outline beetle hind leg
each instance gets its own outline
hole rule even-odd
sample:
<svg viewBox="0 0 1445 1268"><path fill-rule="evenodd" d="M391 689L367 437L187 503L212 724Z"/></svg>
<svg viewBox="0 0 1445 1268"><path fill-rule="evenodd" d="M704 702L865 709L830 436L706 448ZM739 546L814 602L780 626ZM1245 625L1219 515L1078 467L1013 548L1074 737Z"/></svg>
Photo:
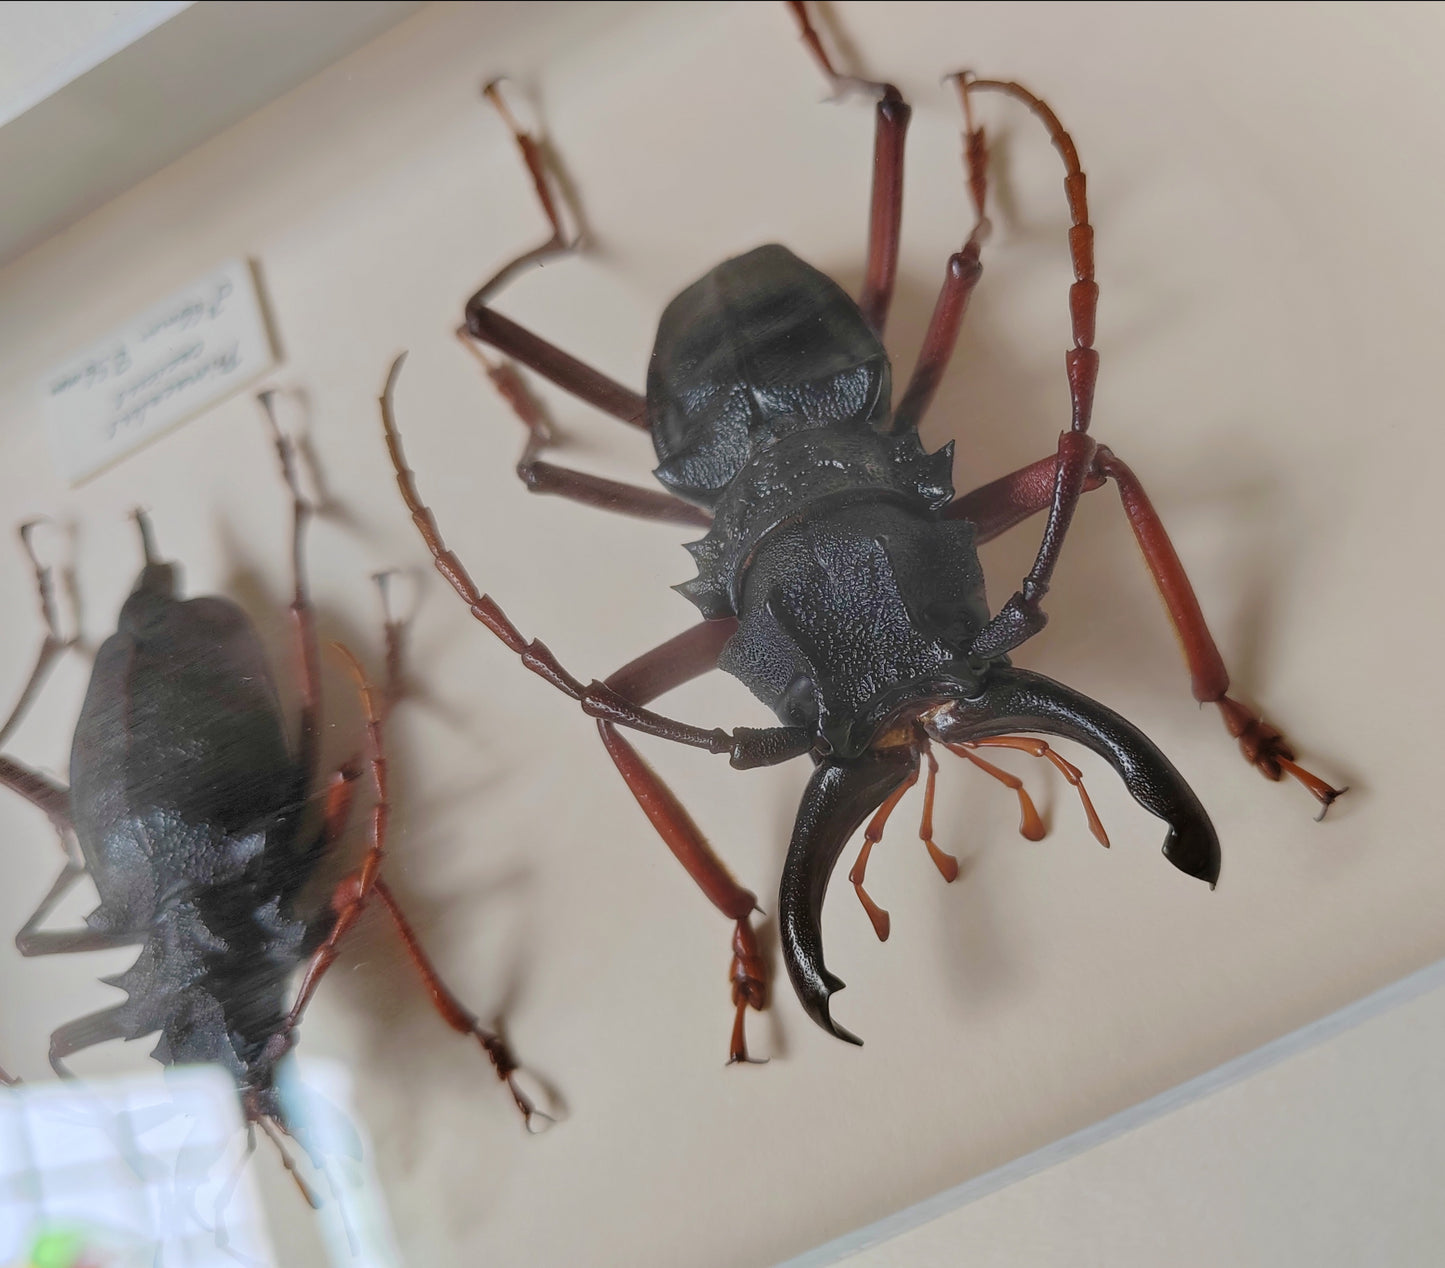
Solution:
<svg viewBox="0 0 1445 1268"><path fill-rule="evenodd" d="M865 281L858 305L869 326L882 338L895 286L900 241L905 140L912 110L895 85L840 74L835 68L808 14L807 5L799 0L792 0L789 5L799 26L802 40L837 95L860 91L877 98L873 171Z"/></svg>
<svg viewBox="0 0 1445 1268"><path fill-rule="evenodd" d="M528 439L516 471L530 492L553 494L590 505L643 518L706 527L712 522L708 513L664 492L619 482L543 461L539 456L553 442L553 430L539 402L528 389L513 361L520 363L585 402L644 431L648 428L645 398L580 361L493 309L490 302L513 277L535 264L576 250L581 234L568 235L561 213L561 200L540 142L521 127L501 94L497 80L483 90L511 132L530 175L542 211L553 231L549 240L505 263L468 301L458 337L479 362L485 374L528 431ZM496 360L482 351L482 344L493 347L510 360Z"/></svg>

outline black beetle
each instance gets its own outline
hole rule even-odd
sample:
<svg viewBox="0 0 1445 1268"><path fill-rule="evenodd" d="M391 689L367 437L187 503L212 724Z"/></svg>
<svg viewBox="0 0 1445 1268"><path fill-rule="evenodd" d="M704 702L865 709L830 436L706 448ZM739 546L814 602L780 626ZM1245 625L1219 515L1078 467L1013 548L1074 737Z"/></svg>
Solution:
<svg viewBox="0 0 1445 1268"><path fill-rule="evenodd" d="M494 82L485 91L511 128L554 233L550 241L507 264L470 299L461 335L530 432L518 472L530 488L647 518L708 527L690 547L699 575L678 588L707 619L600 682L581 683L538 642L528 642L444 544L403 457L390 403L399 361L382 396L383 423L402 494L440 570L482 622L538 673L596 717L607 749L647 816L713 903L734 921L732 1060L747 1060L743 1015L766 1002L764 970L750 922L756 899L727 873L683 808L616 729L621 726L730 756L734 767L770 764L808 753L814 762L783 869L779 914L786 969L808 1014L837 1037L857 1041L830 1019L829 997L843 985L824 965L819 916L828 879L851 834L877 809L852 879L882 937L888 922L862 889L865 860L894 804L929 764L923 835L946 877L957 871L930 841L935 740L1018 787L972 753L980 745L1019 747L1050 759L1083 794L1077 771L1025 731L1075 740L1105 758L1143 808L1167 823L1164 853L1177 868L1214 886L1221 865L1217 835L1197 797L1161 751L1120 715L1058 682L1011 666L1007 654L1044 626L1043 600L1079 496L1112 479L1182 642L1198 701L1217 704L1248 759L1272 780L1289 772L1327 807L1341 792L1298 766L1282 735L1228 695L1228 675L1162 524L1130 469L1087 435L1099 359L1093 347L1097 295L1084 178L1073 142L1046 104L1018 84L956 74L965 117L965 156L976 225L951 259L917 364L895 408L889 360L881 340L898 266L904 138L911 110L895 87L837 75L801 3L793 4L805 44L836 89L868 91L877 101L868 263L859 302L781 245L767 245L719 265L672 300L661 318L643 397L594 370L492 309L492 297L522 266L571 249L538 144L510 116ZM1074 282L1069 298L1075 346L1065 355L1073 416L1053 455L960 497L951 483L952 446L927 454L916 431L951 356L968 299L980 276L987 186L985 133L972 120L970 93L994 90L1020 101L1042 120L1064 161ZM549 426L511 362L493 362L479 345L488 345L610 415L651 433L664 494L541 462ZM704 730L644 709L656 696L715 667L736 675L783 723L764 730ZM991 617L976 547L1041 510L1049 511L1038 558L1019 590ZM1043 830L1024 798L1025 835ZM1086 797L1091 829L1108 843Z"/></svg>
<svg viewBox="0 0 1445 1268"><path fill-rule="evenodd" d="M224 597L180 598L176 565L158 559L147 516L136 512L146 562L97 656L73 740L69 789L2 755L0 781L43 810L60 832L69 856L57 882L15 940L24 956L140 946L131 968L105 981L126 991L126 1001L59 1027L50 1040L50 1062L61 1075L68 1056L97 1043L161 1033L153 1055L163 1063L214 1062L235 1076L246 1119L271 1134L288 1129L275 1081L277 1064L294 1045L300 1017L345 934L372 897L389 913L438 1010L453 1029L476 1036L529 1124L536 1111L515 1080L516 1063L501 1037L483 1028L441 982L379 872L388 811L379 708L351 653L340 649L360 681L367 714L369 759L376 788L369 850L361 867L319 903L310 897L311 883L340 840L363 762L350 760L318 791L320 699L317 635L302 568L303 529L312 511L296 481L291 443L275 426L268 396L262 397L293 506L294 621L303 681L298 739L289 742L277 687L256 631L242 609ZM65 892L85 874L92 878L101 901L79 930L47 931L39 928ZM16 718L60 647L47 570L35 564L47 637ZM389 664L395 665L399 627L387 616ZM289 1005L289 982L303 964L308 971Z"/></svg>

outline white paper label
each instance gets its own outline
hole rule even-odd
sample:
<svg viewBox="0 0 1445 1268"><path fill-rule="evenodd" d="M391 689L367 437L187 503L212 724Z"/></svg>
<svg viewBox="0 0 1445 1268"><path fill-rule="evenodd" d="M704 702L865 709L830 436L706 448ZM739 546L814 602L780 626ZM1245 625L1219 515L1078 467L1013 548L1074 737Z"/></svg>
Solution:
<svg viewBox="0 0 1445 1268"><path fill-rule="evenodd" d="M273 365L274 357L250 266L233 260L127 322L119 330L45 375L41 383L52 455L60 474L73 484L83 480L158 435L239 390Z"/></svg>

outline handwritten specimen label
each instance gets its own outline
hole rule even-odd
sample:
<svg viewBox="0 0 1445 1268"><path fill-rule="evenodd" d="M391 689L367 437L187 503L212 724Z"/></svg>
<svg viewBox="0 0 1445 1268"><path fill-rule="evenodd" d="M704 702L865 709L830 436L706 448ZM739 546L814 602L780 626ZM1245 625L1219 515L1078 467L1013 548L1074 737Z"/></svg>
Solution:
<svg viewBox="0 0 1445 1268"><path fill-rule="evenodd" d="M274 358L251 268L239 259L226 264L127 322L117 331L45 375L41 383L52 455L60 474L74 485L113 463L142 444L237 391L272 366Z"/></svg>

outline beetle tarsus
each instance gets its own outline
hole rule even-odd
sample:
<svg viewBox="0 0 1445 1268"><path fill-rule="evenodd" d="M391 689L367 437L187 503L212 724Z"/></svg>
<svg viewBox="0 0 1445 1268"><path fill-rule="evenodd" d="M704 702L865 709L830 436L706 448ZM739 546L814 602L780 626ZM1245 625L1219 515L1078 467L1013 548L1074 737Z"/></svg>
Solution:
<svg viewBox="0 0 1445 1268"><path fill-rule="evenodd" d="M1348 788L1335 788L1297 763L1293 750L1280 731L1242 704L1226 695L1213 702L1219 707L1226 729L1238 741L1243 756L1267 779L1278 782L1286 773L1301 784L1322 806L1316 821L1322 820L1330 807Z"/></svg>
<svg viewBox="0 0 1445 1268"><path fill-rule="evenodd" d="M745 916L736 922L733 937L733 954L730 966L730 975L735 1014L730 1043L728 1064L766 1064L767 1058L754 1058L749 1055L746 1042L745 1017L748 1008L762 1012L767 1006L766 968L750 917Z"/></svg>

